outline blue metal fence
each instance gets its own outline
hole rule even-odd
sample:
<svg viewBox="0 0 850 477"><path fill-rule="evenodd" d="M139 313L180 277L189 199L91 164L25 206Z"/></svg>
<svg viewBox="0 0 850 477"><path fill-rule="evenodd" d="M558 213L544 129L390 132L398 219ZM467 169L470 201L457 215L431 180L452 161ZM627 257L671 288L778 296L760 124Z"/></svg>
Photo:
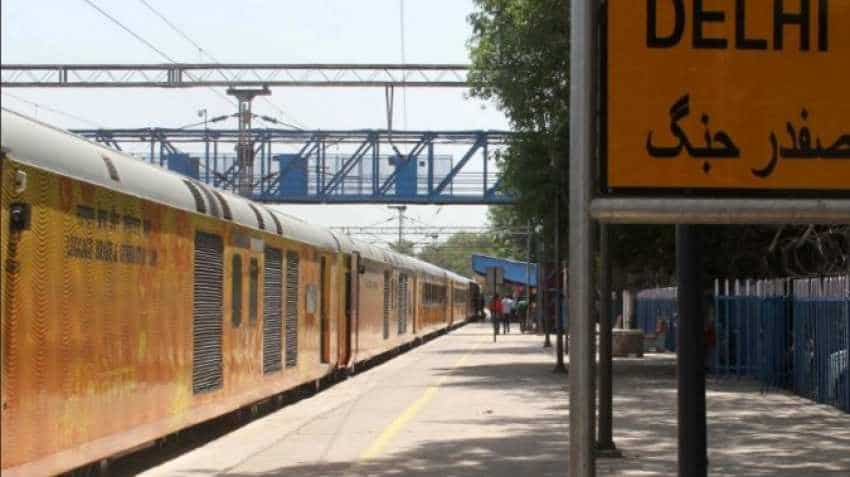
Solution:
<svg viewBox="0 0 850 477"><path fill-rule="evenodd" d="M709 329L713 330L714 342L708 351L707 362L711 373L718 376L748 377L757 380L766 387L789 389L801 396L850 412L850 305L850 276L810 279L715 282L713 312L709 312ZM667 322L667 334L664 339L664 348L675 352L678 320L678 305L674 289L641 290L636 299L636 325L648 335L655 335L661 321Z"/></svg>
<svg viewBox="0 0 850 477"><path fill-rule="evenodd" d="M724 293L716 285L714 322L717 336L716 345L711 352L711 371L716 375L754 378L766 386L789 389L801 396L850 412L850 385L848 375L848 350L850 346L850 295L847 277L765 281L744 284L737 282L731 287L727 281Z"/></svg>
<svg viewBox="0 0 850 477"><path fill-rule="evenodd" d="M647 335L656 336L659 329L665 329L663 340L664 349L668 351L676 351L676 336L678 324L678 305L677 300L673 298L667 299L658 298L654 299L642 299L638 298L636 305L637 326ZM665 325L660 325L661 321Z"/></svg>
<svg viewBox="0 0 850 477"><path fill-rule="evenodd" d="M832 405L850 413L850 371L848 371L848 350L850 350L850 296L846 292L847 284L835 279L821 282L805 281L796 281L794 288L794 358L793 389L795 393L821 403Z"/></svg>
<svg viewBox="0 0 850 477"><path fill-rule="evenodd" d="M783 296L762 297L754 296L715 296L714 326L716 338L714 346L710 350L711 372L721 375L747 376L757 379L765 385L775 387L785 387L790 383L791 365L790 353L791 339L790 328L791 316L788 312L788 298Z"/></svg>
<svg viewBox="0 0 850 477"><path fill-rule="evenodd" d="M664 351L676 351L676 337L678 325L678 313L677 290L673 288L661 288L640 291L636 296L635 313L638 328L642 330L646 336L655 337L657 344L663 344ZM657 332L664 330L663 343L658 343Z"/></svg>

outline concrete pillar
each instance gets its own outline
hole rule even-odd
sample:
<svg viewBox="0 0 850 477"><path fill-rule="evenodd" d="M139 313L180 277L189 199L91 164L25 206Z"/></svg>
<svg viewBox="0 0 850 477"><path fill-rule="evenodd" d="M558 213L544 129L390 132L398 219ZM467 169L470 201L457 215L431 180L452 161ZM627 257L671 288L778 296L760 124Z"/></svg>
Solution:
<svg viewBox="0 0 850 477"><path fill-rule="evenodd" d="M623 319L622 327L626 329L635 329L636 295L634 291L626 288L622 293L622 321Z"/></svg>

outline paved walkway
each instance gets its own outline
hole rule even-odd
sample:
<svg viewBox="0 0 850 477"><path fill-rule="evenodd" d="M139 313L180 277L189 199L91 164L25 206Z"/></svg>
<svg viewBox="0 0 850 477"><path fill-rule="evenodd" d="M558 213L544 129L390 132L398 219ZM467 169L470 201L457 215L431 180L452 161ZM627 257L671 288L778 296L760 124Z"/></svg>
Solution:
<svg viewBox="0 0 850 477"><path fill-rule="evenodd" d="M143 474L149 476L400 476L478 477L565 476L567 471L568 429L567 377L552 373L553 356L540 347L540 337L515 334L500 337L494 345L490 324L473 324L461 328L305 400L281 410ZM850 474L850 415L782 393L760 394L758 389L741 382L712 382L709 397L711 475L742 475L833 476ZM624 459L599 460L599 476L674 476L676 455L673 356L663 355L643 359L618 360L615 364L615 440L625 453Z"/></svg>

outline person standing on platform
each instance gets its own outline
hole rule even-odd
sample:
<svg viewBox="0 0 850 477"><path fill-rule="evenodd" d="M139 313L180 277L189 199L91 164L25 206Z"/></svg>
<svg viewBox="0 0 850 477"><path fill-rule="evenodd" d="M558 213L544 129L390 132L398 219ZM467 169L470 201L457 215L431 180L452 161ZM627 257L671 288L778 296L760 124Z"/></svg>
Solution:
<svg viewBox="0 0 850 477"><path fill-rule="evenodd" d="M507 335L510 331L510 322L512 315L514 307L514 301L510 296L506 296L506 297L502 299L503 327L503 333Z"/></svg>
<svg viewBox="0 0 850 477"><path fill-rule="evenodd" d="M502 312L503 310L501 298L497 292L493 297L488 307L489 309L494 332L493 337L493 341L496 342L496 336L499 331L499 323L502 318Z"/></svg>
<svg viewBox="0 0 850 477"><path fill-rule="evenodd" d="M525 333L530 327L527 319L528 317L528 301L524 298L519 298L516 304L516 313L519 321L521 333Z"/></svg>
<svg viewBox="0 0 850 477"><path fill-rule="evenodd" d="M484 311L485 305L485 299L483 294L479 293L477 297L475 305L476 311L476 322L478 319L483 320L487 319Z"/></svg>

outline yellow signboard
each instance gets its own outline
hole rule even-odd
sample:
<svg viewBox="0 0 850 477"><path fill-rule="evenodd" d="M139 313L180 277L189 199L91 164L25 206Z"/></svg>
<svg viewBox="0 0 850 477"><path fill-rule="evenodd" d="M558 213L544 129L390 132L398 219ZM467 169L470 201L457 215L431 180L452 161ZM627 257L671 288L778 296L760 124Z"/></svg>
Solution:
<svg viewBox="0 0 850 477"><path fill-rule="evenodd" d="M842 195L850 194L850 0L609 0L607 17L606 172L609 191L664 189L758 191L820 191Z"/></svg>

